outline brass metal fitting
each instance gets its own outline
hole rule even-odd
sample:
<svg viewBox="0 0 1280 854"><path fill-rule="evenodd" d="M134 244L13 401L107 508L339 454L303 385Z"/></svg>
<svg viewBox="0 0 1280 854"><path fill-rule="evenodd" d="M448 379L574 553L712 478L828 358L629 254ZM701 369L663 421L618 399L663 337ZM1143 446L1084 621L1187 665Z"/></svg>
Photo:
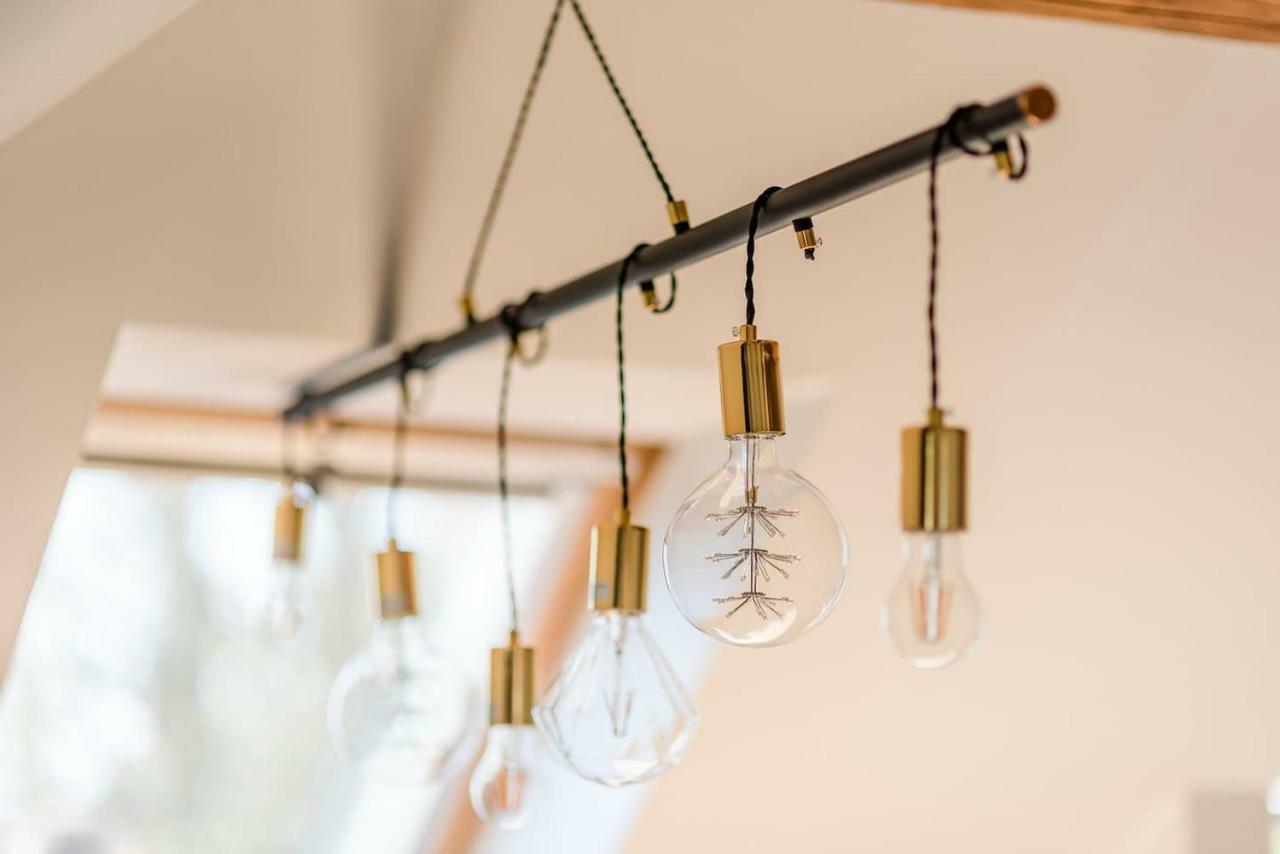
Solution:
<svg viewBox="0 0 1280 854"><path fill-rule="evenodd" d="M649 531L647 527L631 525L629 511L621 510L612 524L601 524L593 527L591 537L591 557L587 609L594 611L616 611L636 613L646 611Z"/></svg>
<svg viewBox="0 0 1280 854"><path fill-rule="evenodd" d="M296 562L301 561L305 505L295 494L292 482L286 482L285 491L276 506L275 515L273 557L276 560Z"/></svg>
<svg viewBox="0 0 1280 854"><path fill-rule="evenodd" d="M812 219L808 216L793 221L792 225L796 235L798 246L803 252L807 260L815 259L816 248L820 245L820 241L817 237Z"/></svg>
<svg viewBox="0 0 1280 854"><path fill-rule="evenodd" d="M532 647L520 645L517 631L511 631L509 645L491 649L489 717L490 724L528 725L533 723L532 713L534 692L534 651Z"/></svg>
<svg viewBox="0 0 1280 854"><path fill-rule="evenodd" d="M1012 157L1007 145L994 147L992 154L996 164L997 169L1001 175L1007 178L1011 177L1014 171Z"/></svg>
<svg viewBox="0 0 1280 854"><path fill-rule="evenodd" d="M1056 112L1056 98L1053 92L1043 85L1037 85L1022 91L1017 97L1017 103L1028 124L1035 125L1048 121L1053 118Z"/></svg>
<svg viewBox="0 0 1280 854"><path fill-rule="evenodd" d="M965 530L967 522L967 434L964 429L944 425L942 410L930 408L925 426L904 429L902 436L902 522L904 531L947 532Z"/></svg>
<svg viewBox="0 0 1280 854"><path fill-rule="evenodd" d="M687 205L684 199L681 199L672 201L667 204L667 210L670 223L677 234L681 233L688 229L690 223Z"/></svg>
<svg viewBox="0 0 1280 854"><path fill-rule="evenodd" d="M475 313L474 302L471 296L468 294L459 298L458 302L459 308L463 315L465 320L469 323L474 321L475 317Z"/></svg>
<svg viewBox="0 0 1280 854"><path fill-rule="evenodd" d="M755 325L745 324L736 329L739 340L718 346L718 355L723 424L725 437L749 435L781 435L785 433L785 420L783 403L779 345L777 341L756 339L757 329Z"/></svg>
<svg viewBox="0 0 1280 854"><path fill-rule="evenodd" d="M659 305L656 290L652 282L647 282L642 284L640 289L644 307L651 312L656 311Z"/></svg>
<svg viewBox="0 0 1280 854"><path fill-rule="evenodd" d="M389 539L386 551L377 554L376 560L380 615L384 619L393 619L417 615L417 604L414 558L414 553L399 550L394 539Z"/></svg>

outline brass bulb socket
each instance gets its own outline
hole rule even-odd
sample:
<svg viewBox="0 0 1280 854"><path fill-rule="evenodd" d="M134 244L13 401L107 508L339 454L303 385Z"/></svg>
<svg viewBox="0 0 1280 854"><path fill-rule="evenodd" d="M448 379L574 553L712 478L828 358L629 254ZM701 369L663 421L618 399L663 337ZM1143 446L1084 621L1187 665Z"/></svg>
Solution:
<svg viewBox="0 0 1280 854"><path fill-rule="evenodd" d="M591 536L591 557L587 608L593 611L616 611L637 613L646 611L649 530L645 527L630 524L629 512L621 511L613 524L594 525Z"/></svg>
<svg viewBox="0 0 1280 854"><path fill-rule="evenodd" d="M394 539L388 541L387 550L377 554L376 563L380 614L383 619L393 619L417 615L417 602L414 557L414 553L399 550Z"/></svg>
<svg viewBox="0 0 1280 854"><path fill-rule="evenodd" d="M305 507L292 492L292 484L286 487L287 493L280 498L275 510L273 556L275 560L295 562L301 561Z"/></svg>
<svg viewBox="0 0 1280 854"><path fill-rule="evenodd" d="M757 328L749 323L737 328L738 340L719 345L718 356L723 425L725 437L756 435L778 436L785 433L785 426L779 346L777 341L756 339Z"/></svg>
<svg viewBox="0 0 1280 854"><path fill-rule="evenodd" d="M530 647L520 645L517 633L512 631L509 645L491 649L489 718L490 724L528 725L533 723L532 712L534 701L534 650Z"/></svg>
<svg viewBox="0 0 1280 854"><path fill-rule="evenodd" d="M967 523L967 434L965 430L944 424L942 410L931 408L925 426L906 428L902 434L902 524L905 532L952 532L965 530Z"/></svg>

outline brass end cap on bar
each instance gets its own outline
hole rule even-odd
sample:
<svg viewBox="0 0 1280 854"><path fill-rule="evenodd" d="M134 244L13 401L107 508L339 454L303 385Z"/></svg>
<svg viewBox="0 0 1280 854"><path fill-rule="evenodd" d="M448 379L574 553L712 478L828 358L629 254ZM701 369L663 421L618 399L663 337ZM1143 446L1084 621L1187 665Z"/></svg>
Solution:
<svg viewBox="0 0 1280 854"><path fill-rule="evenodd" d="M963 429L944 425L942 409L930 408L925 426L906 428L902 434L902 526L906 532L942 532L963 531L967 525L966 487L967 465L967 433Z"/></svg>
<svg viewBox="0 0 1280 854"><path fill-rule="evenodd" d="M723 425L725 437L749 435L781 435L786 432L783 402L779 346L777 341L757 339L757 327L751 324L744 324L735 330L739 340L719 345L718 356Z"/></svg>
<svg viewBox="0 0 1280 854"><path fill-rule="evenodd" d="M1037 85L1022 91L1017 97L1017 103L1028 124L1034 125L1049 121L1056 113L1056 97L1050 89L1042 85Z"/></svg>
<svg viewBox="0 0 1280 854"><path fill-rule="evenodd" d="M301 561L305 511L305 503L295 494L292 482L285 485L285 494L281 496L275 511L273 556L275 560L295 562Z"/></svg>
<svg viewBox="0 0 1280 854"><path fill-rule="evenodd" d="M591 556L587 608L592 611L618 611L626 613L637 613L646 611L649 532L648 528L631 524L629 511L620 510L613 523L593 526L591 537Z"/></svg>
<svg viewBox="0 0 1280 854"><path fill-rule="evenodd" d="M669 221L675 232L679 234L689 229L690 224L688 209L686 201L682 199L670 201L667 205L667 209Z"/></svg>
<svg viewBox="0 0 1280 854"><path fill-rule="evenodd" d="M417 603L414 558L414 553L399 550L394 539L389 539L386 550L377 554L376 563L380 614L383 619L393 619L417 615Z"/></svg>
<svg viewBox="0 0 1280 854"><path fill-rule="evenodd" d="M532 647L520 645L517 631L511 631L508 645L491 649L489 717L490 724L529 725L533 723L532 710L534 703L534 651Z"/></svg>

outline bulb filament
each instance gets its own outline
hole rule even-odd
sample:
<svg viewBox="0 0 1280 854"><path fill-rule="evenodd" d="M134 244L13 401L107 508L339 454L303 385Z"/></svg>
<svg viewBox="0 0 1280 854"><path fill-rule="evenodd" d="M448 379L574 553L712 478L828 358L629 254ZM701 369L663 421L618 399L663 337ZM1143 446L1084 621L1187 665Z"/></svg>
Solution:
<svg viewBox="0 0 1280 854"><path fill-rule="evenodd" d="M744 493L745 503L725 512L708 514L706 518L711 521L725 524L716 532L719 537L727 537L741 524L741 534L747 541L747 545L734 551L716 552L705 559L714 564L731 562L720 578L725 581L741 568L740 580L748 583L748 589L736 595L712 599L716 604L733 604L725 617L734 616L750 602L760 618L767 621L772 616L781 618L784 614L775 607L775 603L792 603L792 599L780 596L770 596L760 589L760 581L771 582L770 570L776 571L784 579L791 579L785 566L799 561L798 555L777 553L757 546L757 528L769 537L786 537L777 520L798 517L798 511L781 508L772 509L758 503L759 491L755 471L758 439L746 438L746 486Z"/></svg>
<svg viewBox="0 0 1280 854"><path fill-rule="evenodd" d="M947 634L953 589L951 585L944 585L934 570L924 581L915 583L912 590L912 614L913 626L917 639L926 643L937 643L944 639Z"/></svg>
<svg viewBox="0 0 1280 854"><path fill-rule="evenodd" d="M613 734L618 739L626 736L636 693L624 690L623 666L623 656L625 640L625 624L619 628L619 635L614 643L614 653L615 657L613 686L611 691L606 690L603 699L610 718Z"/></svg>

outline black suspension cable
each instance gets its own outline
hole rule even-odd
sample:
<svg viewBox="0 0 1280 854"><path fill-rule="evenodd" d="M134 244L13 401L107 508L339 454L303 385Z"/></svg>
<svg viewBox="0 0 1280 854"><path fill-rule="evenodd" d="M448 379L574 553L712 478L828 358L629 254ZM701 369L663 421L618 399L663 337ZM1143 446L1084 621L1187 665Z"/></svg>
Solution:
<svg viewBox="0 0 1280 854"><path fill-rule="evenodd" d="M399 400L394 427L392 465L387 500L387 523L388 541L396 540L395 511L397 498L404 481L405 450L410 402L410 393L407 379L409 371L406 360L403 356L399 380Z"/></svg>
<svg viewBox="0 0 1280 854"><path fill-rule="evenodd" d="M1002 172L1011 180L1020 180L1026 173L1029 151L1029 147L1020 134L1015 134L1021 150L1020 164L1015 166L1009 158L1009 148L1007 139L988 141L986 150L972 147L965 142L961 127L978 105L971 104L956 108L944 123L936 128L933 136L928 169L928 200L930 231L930 254L927 311L930 385L930 408L938 408L939 394L939 363L936 315L939 257L939 213L937 199L937 176L939 159L944 142L948 142L955 148L970 156L995 156Z"/></svg>
<svg viewBox="0 0 1280 854"><path fill-rule="evenodd" d="M461 306L468 324L476 322L473 301L474 290L479 271L522 137L524 132L531 106L543 73L565 0L555 0L530 77L528 81L494 186L491 193L482 222L468 265L464 280Z"/></svg>
<svg viewBox="0 0 1280 854"><path fill-rule="evenodd" d="M518 631L518 609L515 580L511 532L508 466L508 405L512 368L518 352L517 332L512 332L507 350L503 360L498 409L497 425L498 481L503 560L509 603L510 630L513 634Z"/></svg>
<svg viewBox="0 0 1280 854"><path fill-rule="evenodd" d="M604 54L592 27L587 20L579 0L569 0L572 10L617 102L630 126L655 177L667 201L674 232L678 235L689 229L690 225L684 203L676 200L668 180L657 162L652 150ZM642 287L646 306L651 312L659 314L668 312L673 308L677 297L678 283L676 273L669 274L670 292L666 303L658 302L652 282L646 282Z"/></svg>
<svg viewBox="0 0 1280 854"><path fill-rule="evenodd" d="M755 307L753 278L754 270L755 236L757 232L760 214L764 208L770 196L782 188L776 186L772 186L762 191L754 201L748 227L748 234L746 246L746 279L744 288L746 301L746 324L750 325L754 323L756 311Z"/></svg>
<svg viewBox="0 0 1280 854"><path fill-rule="evenodd" d="M541 79L560 18L565 0L556 0L542 40L535 64L527 84L521 103L466 271L460 303L468 325L475 323L474 292L483 258L523 135L532 103ZM668 181L656 160L651 147L622 91L580 3L576 0L569 0L573 12L617 102L621 109L667 201L674 231L677 235L689 229L689 223L684 203L676 201ZM673 272L670 276L671 289L667 301L660 305L650 282L645 290L646 306L655 313L665 313L674 306L678 285L676 276Z"/></svg>
<svg viewBox="0 0 1280 854"><path fill-rule="evenodd" d="M296 445L296 434L297 426L295 422L288 420L284 420L281 425L282 429L281 438L281 468L283 477L286 481L293 482L297 476Z"/></svg>
<svg viewBox="0 0 1280 854"><path fill-rule="evenodd" d="M615 320L616 338L619 411L619 424L618 449L620 472L621 506L624 511L629 510L629 483L626 448L626 403L624 357L623 312L623 296L628 273L635 259L649 244L641 243L636 245L621 263L617 280Z"/></svg>
<svg viewBox="0 0 1280 854"><path fill-rule="evenodd" d="M619 85L578 0L569 0L571 7L611 89L631 128L668 202L675 201L670 185L658 164L645 136L621 90Z"/></svg>

